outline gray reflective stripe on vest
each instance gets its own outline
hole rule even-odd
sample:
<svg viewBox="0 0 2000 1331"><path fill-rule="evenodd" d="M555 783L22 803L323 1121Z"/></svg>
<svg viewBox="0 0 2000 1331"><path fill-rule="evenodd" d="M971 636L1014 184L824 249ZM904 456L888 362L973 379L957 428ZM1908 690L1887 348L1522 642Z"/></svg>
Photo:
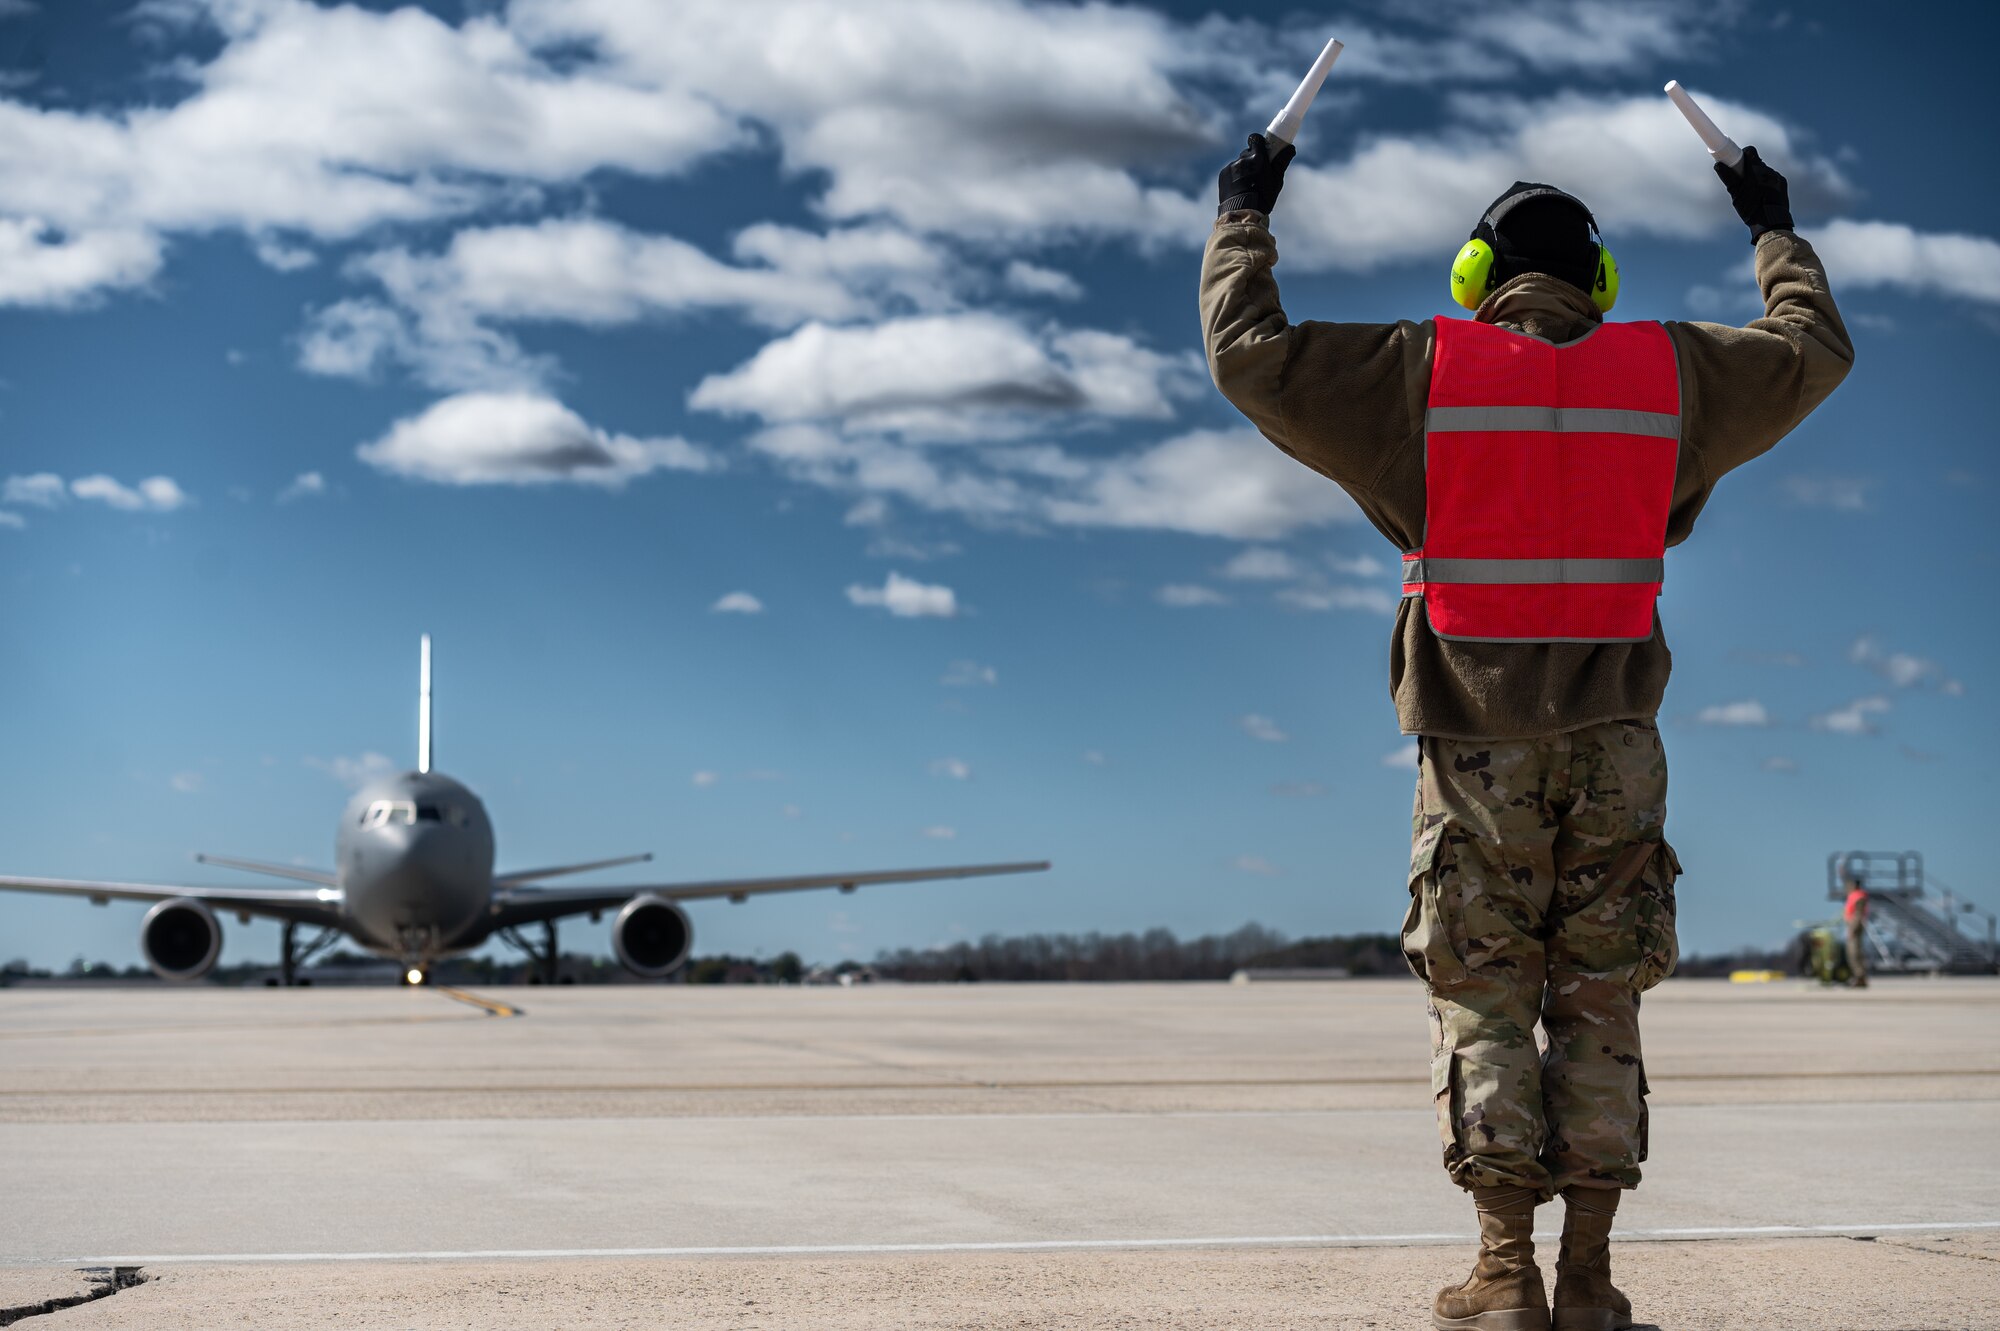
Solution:
<svg viewBox="0 0 2000 1331"><path fill-rule="evenodd" d="M1613 433L1673 439L1680 437L1680 418L1677 414L1618 409L1570 408L1539 406L1480 406L1432 407L1426 410L1426 431L1432 433L1479 431L1496 432L1512 431Z"/></svg>
<svg viewBox="0 0 2000 1331"><path fill-rule="evenodd" d="M1504 559L1427 557L1403 562L1403 582L1411 584L1429 582L1465 584L1630 584L1661 583L1664 576L1664 559L1590 558L1538 558Z"/></svg>

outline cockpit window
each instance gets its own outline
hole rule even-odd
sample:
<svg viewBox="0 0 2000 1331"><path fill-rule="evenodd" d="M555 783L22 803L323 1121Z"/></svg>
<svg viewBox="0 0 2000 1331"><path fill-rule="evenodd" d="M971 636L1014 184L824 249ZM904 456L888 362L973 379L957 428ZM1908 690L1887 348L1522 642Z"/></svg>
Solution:
<svg viewBox="0 0 2000 1331"><path fill-rule="evenodd" d="M372 803L360 817L360 827L373 828L392 824L413 825L420 823L443 823L458 827L469 827L471 822L468 810L456 805L446 805L393 800L379 800Z"/></svg>

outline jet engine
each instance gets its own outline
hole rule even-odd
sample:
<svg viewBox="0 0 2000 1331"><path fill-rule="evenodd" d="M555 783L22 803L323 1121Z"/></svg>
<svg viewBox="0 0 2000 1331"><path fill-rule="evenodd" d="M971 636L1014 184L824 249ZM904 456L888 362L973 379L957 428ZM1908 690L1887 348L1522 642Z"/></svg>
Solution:
<svg viewBox="0 0 2000 1331"><path fill-rule="evenodd" d="M141 947L152 969L164 980L189 981L201 978L212 970L218 959L222 942L221 926L210 908L199 900L184 897L160 901L147 912L141 924Z"/></svg>
<svg viewBox="0 0 2000 1331"><path fill-rule="evenodd" d="M641 895L627 902L615 918L611 932L615 954L627 970L646 978L663 978L678 969L688 957L692 941L692 924L686 912L677 904L659 896Z"/></svg>

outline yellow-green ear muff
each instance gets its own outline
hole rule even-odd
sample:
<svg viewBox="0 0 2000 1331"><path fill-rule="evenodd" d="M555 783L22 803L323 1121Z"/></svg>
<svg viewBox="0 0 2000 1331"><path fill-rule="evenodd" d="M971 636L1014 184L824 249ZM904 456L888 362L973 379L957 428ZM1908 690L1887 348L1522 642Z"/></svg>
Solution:
<svg viewBox="0 0 2000 1331"><path fill-rule="evenodd" d="M1451 267L1451 294L1455 302L1467 309L1477 310L1488 293L1491 275L1496 259L1493 246L1483 239L1474 238L1468 241L1458 253ZM1616 289L1616 276L1613 268L1611 279L1612 289Z"/></svg>
<svg viewBox="0 0 2000 1331"><path fill-rule="evenodd" d="M1595 306L1601 312L1609 312L1615 304L1619 293L1619 273L1617 265L1609 248L1599 243L1599 263L1591 294Z"/></svg>

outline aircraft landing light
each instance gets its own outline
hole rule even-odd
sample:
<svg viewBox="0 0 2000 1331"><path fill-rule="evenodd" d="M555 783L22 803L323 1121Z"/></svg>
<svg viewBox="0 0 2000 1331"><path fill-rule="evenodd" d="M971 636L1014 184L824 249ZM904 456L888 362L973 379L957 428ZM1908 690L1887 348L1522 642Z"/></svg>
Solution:
<svg viewBox="0 0 2000 1331"><path fill-rule="evenodd" d="M405 978L407 984L414 986L422 984L424 977L423 972L419 969L413 968L407 971Z"/></svg>
<svg viewBox="0 0 2000 1331"><path fill-rule="evenodd" d="M486 998L462 989L440 985L435 987L437 992L449 998L481 1009L491 1016L502 1017L517 1017L525 1015L525 1010L498 1001Z"/></svg>

